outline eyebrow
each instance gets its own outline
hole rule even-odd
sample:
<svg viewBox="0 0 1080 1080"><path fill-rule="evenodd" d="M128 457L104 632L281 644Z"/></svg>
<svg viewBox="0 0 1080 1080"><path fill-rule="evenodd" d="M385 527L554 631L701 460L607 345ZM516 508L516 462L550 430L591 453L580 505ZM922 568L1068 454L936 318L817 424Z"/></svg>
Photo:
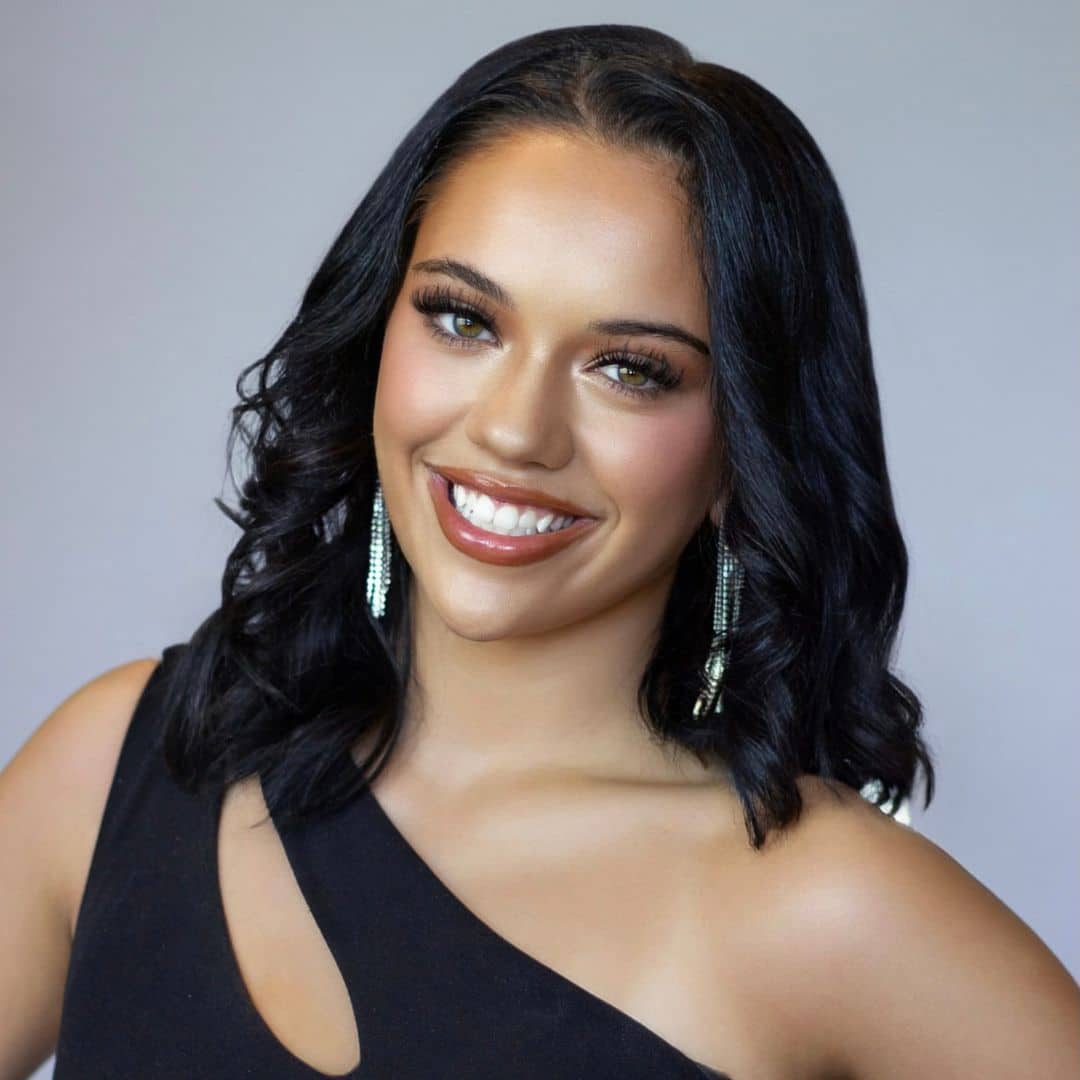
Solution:
<svg viewBox="0 0 1080 1080"><path fill-rule="evenodd" d="M614 336L627 335L637 336L642 335L665 338L687 345L706 357L710 355L708 346L699 338L675 323L629 318L591 320L586 327L590 331ZM516 311L517 307L509 293L501 286L469 263L448 257L439 257L420 261L413 266L413 271L447 275L463 282L510 311Z"/></svg>

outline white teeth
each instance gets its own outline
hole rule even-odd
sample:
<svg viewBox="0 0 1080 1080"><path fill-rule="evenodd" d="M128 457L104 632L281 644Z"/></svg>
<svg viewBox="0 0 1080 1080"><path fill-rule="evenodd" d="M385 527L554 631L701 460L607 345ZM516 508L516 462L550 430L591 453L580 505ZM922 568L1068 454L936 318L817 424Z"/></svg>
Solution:
<svg viewBox="0 0 1080 1080"><path fill-rule="evenodd" d="M519 512L513 507L504 503L494 512L491 524L500 531L511 532L517 527L519 518Z"/></svg>
<svg viewBox="0 0 1080 1080"><path fill-rule="evenodd" d="M558 515L551 511L538 511L530 506L523 509L508 503L497 504L490 496L464 487L456 483L451 483L451 497L455 508L470 521L488 531L502 535L519 536L558 531L578 519L568 515Z"/></svg>

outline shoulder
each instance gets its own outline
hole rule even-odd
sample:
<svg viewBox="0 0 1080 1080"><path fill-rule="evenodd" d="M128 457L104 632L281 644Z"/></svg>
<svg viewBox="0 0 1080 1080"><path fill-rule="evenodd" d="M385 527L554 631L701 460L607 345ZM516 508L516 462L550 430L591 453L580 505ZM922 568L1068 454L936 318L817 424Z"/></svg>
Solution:
<svg viewBox="0 0 1080 1080"><path fill-rule="evenodd" d="M123 741L137 703L159 659L141 658L115 666L84 683L62 700L33 732L4 772L3 801L20 826L39 835L42 850L49 851L52 881L71 931Z"/></svg>
<svg viewBox="0 0 1080 1080"><path fill-rule="evenodd" d="M158 661L136 660L107 671L70 694L40 723L0 773L0 860L9 886L0 891L0 1000L5 1002L5 1023L0 1026L0 1075L28 1075L53 1051L58 1034L65 979L69 961L73 924L124 735L139 697Z"/></svg>
<svg viewBox="0 0 1080 1080"><path fill-rule="evenodd" d="M1002 901L940 847L914 829L889 817L850 787L807 776L798 781L805 805L801 819L767 844L762 854L762 878L769 886L768 917L784 926L785 966L796 1002L788 1002L811 1031L828 1030L830 1066L858 1077L974 1075L987 1078L1029 1075L1051 1078L1080 1075L1080 989L1043 941Z"/></svg>

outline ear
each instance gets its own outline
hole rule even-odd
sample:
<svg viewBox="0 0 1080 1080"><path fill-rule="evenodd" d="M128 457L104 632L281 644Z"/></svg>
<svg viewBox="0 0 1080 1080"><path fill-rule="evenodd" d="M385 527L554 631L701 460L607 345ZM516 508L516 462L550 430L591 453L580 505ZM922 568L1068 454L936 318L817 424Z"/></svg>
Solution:
<svg viewBox="0 0 1080 1080"><path fill-rule="evenodd" d="M722 481L715 498L710 507L708 515L711 522L717 529L721 528L725 512L730 499L730 491L727 483Z"/></svg>

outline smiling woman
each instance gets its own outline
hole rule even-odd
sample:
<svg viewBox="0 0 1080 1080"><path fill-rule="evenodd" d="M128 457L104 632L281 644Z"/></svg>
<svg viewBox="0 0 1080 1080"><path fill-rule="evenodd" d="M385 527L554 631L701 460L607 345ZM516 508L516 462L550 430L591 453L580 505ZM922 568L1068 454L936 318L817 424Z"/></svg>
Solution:
<svg viewBox="0 0 1080 1080"><path fill-rule="evenodd" d="M244 530L225 567L222 605L157 664L118 668L66 701L4 779L8 828L63 838L63 867L18 876L44 884L18 902L11 971L54 970L1 1048L7 1062L26 1062L48 1044L63 979L56 1076L154 1076L574 1078L1074 1077L1080 993L1055 957L1013 913L938 848L892 818L922 774L929 802L934 776L917 697L889 670L907 583L907 554L894 513L858 263L840 193L815 142L792 112L759 84L646 27L595 25L543 31L497 49L464 72L407 134L329 251L280 341L240 377L232 433L252 454L238 509L220 506ZM68 818L40 824L41 793L57 769L78 776Z"/></svg>
<svg viewBox="0 0 1080 1080"><path fill-rule="evenodd" d="M486 676L487 693L516 698L528 665L559 661L552 648L572 651L598 701L623 701L624 716L634 716L633 694L627 695L626 655L646 660L646 641L660 621L682 551L711 511L718 522L722 459L708 363L709 309L675 169L640 153L572 134L528 130L466 157L427 194L404 283L386 324L375 405L374 440L380 480L396 540L423 593L413 608L418 639L430 638L429 611L444 638L440 662L462 671L475 665L473 642L483 639L498 674ZM535 509L559 503L575 520L536 518L536 536L506 537L521 521L508 502ZM424 465L456 467L466 500L459 509L445 484L429 487ZM622 719L605 741L605 754L641 738L640 726ZM580 760L585 749L561 740L550 748L563 764ZM440 685L438 716L450 705L445 677L428 670L421 682ZM546 723L520 701L514 708L521 725L540 731ZM520 639L558 631L538 650ZM616 625L623 656L607 660ZM581 690L567 678L562 711ZM492 575L490 564L516 569ZM514 496L493 501L510 484Z"/></svg>

